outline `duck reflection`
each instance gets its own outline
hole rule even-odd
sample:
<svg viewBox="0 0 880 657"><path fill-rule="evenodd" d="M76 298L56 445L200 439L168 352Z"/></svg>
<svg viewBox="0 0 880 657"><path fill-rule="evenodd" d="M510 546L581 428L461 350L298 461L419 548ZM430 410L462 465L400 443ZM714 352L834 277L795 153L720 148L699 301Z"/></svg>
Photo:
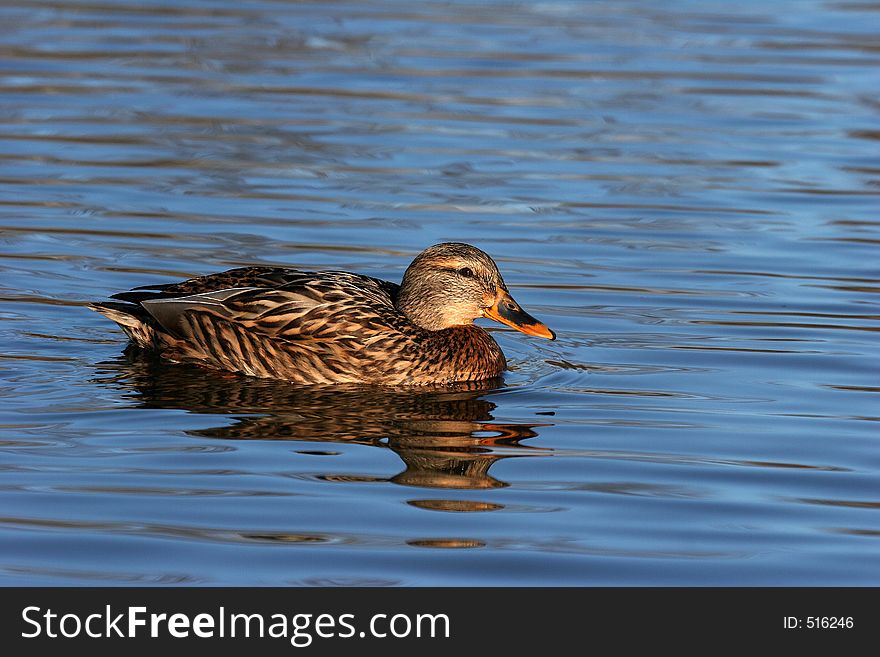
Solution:
<svg viewBox="0 0 880 657"><path fill-rule="evenodd" d="M433 387L391 388L367 386L304 386L207 370L194 366L164 363L131 346L119 358L99 364L95 383L127 390L126 396L146 408L168 408L235 417L234 423L188 432L192 435L233 440L284 440L335 443L344 442L370 445L393 450L407 467L387 480L397 484L429 488L480 489L497 488L507 485L488 473L493 464L505 458L547 454L542 448L520 444L525 440L537 436L535 429L548 424L494 423L492 413L496 405L484 397L501 381L487 381L440 388ZM463 500L431 500L410 502L431 510L458 511L490 511L501 506ZM351 479L347 477L326 475L324 479Z"/></svg>

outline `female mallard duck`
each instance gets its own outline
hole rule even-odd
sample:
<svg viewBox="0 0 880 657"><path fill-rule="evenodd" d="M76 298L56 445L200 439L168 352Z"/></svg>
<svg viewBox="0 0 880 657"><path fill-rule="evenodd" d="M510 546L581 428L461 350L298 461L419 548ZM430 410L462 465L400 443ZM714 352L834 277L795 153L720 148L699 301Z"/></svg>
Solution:
<svg viewBox="0 0 880 657"><path fill-rule="evenodd" d="M530 335L554 339L556 334L523 310L511 296L493 260L481 250L463 243L444 243L430 247L416 257L405 272L401 285L357 274L331 271L309 272L277 267L246 267L166 285L147 286L114 295L120 302L95 303L89 306L117 323L139 347L154 349L166 359L299 383L445 384L498 377L507 366L502 352L492 337L472 321L480 317L490 318Z"/></svg>

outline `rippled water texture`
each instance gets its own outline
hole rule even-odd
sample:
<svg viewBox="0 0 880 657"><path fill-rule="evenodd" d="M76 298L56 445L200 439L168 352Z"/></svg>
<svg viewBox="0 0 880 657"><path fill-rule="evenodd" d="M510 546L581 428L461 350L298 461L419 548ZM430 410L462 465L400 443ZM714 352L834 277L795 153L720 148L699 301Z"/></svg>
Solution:
<svg viewBox="0 0 880 657"><path fill-rule="evenodd" d="M231 3L37 0L2 4L0 19L0 584L734 584L880 584L878 443L880 243L880 9L862 2L276 2L261 0ZM254 263L351 270L397 281L413 255L432 242L469 241L495 256L517 300L560 335L554 343L495 328L512 368L501 386L459 390L307 388L155 362L126 347L121 331L84 305L124 289Z"/></svg>

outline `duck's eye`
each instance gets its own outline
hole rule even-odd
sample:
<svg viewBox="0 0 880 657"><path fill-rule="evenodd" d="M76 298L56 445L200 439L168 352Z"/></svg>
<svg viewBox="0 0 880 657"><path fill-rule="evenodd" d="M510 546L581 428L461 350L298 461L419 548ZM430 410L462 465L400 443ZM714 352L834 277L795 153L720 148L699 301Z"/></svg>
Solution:
<svg viewBox="0 0 880 657"><path fill-rule="evenodd" d="M464 277L469 278L473 278L474 274L471 268L467 267L463 267L459 269L458 270L458 274Z"/></svg>

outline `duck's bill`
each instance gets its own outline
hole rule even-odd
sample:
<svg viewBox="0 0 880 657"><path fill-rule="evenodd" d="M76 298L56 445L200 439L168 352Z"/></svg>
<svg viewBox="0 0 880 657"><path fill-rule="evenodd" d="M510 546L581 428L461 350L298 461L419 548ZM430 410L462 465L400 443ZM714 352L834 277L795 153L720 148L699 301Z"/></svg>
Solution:
<svg viewBox="0 0 880 657"><path fill-rule="evenodd" d="M502 292L496 300L495 304L483 311L485 317L511 327L528 335L554 340L556 337L555 333L542 323L524 311L508 293Z"/></svg>

